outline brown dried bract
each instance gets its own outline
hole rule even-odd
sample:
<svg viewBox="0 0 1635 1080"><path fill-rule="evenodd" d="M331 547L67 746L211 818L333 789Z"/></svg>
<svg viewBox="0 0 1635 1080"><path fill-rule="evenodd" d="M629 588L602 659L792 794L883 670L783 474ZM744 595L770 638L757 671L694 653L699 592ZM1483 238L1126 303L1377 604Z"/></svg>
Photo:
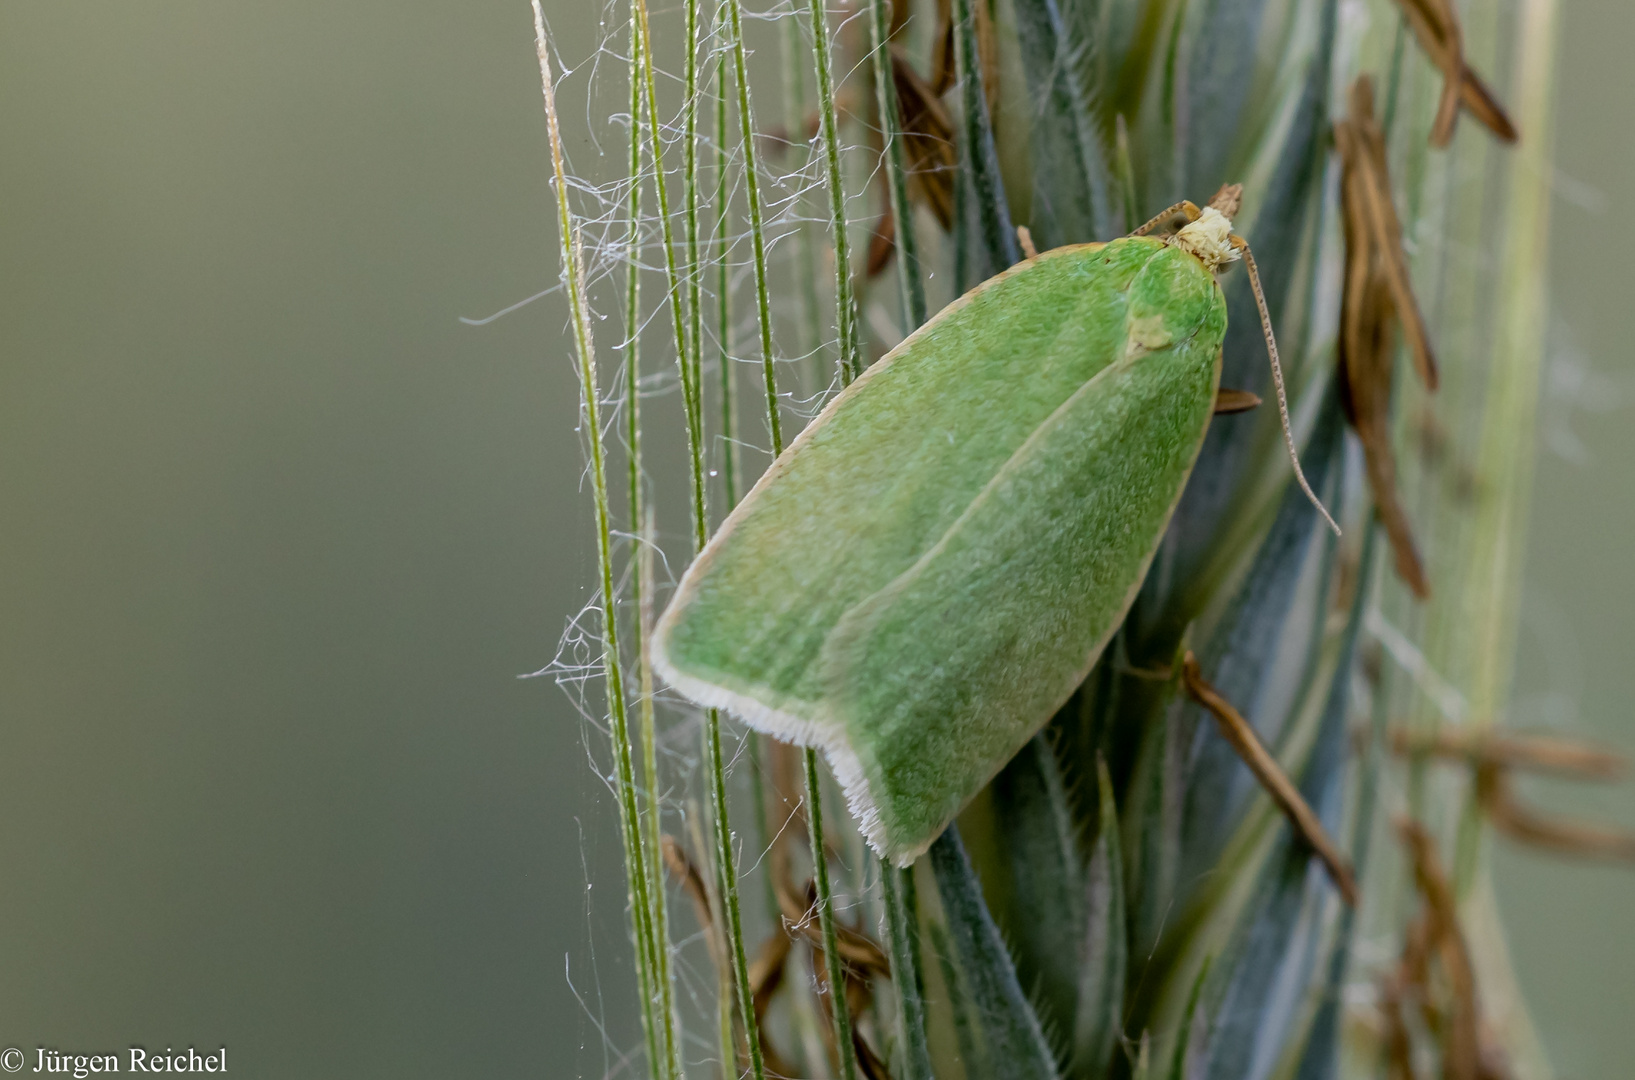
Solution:
<svg viewBox="0 0 1635 1080"><path fill-rule="evenodd" d="M1334 137L1342 162L1341 199L1346 255L1338 352L1342 399L1348 417L1362 444L1377 513L1392 545L1398 575L1420 599L1429 596L1429 588L1406 513L1396 492L1396 465L1391 443L1390 417L1395 325L1402 325L1418 375L1430 391L1438 386L1437 368L1428 333L1409 280L1401 226L1392 200L1383 135L1374 117L1372 81L1363 75L1351 86L1349 117L1335 124Z"/></svg>
<svg viewBox="0 0 1635 1080"><path fill-rule="evenodd" d="M762 948L762 956L775 956L779 980L790 949L797 940L810 948L812 974L819 992L826 993L826 971L821 930L818 919L816 885L809 877L803 887L796 884L793 850L808 833L799 779L799 753L794 746L767 738L766 742L767 823L772 840L767 858L783 926ZM880 946L859 927L836 922L837 945L845 976L847 999L855 1017L869 1007L873 979L890 976L890 964ZM864 1076L887 1078L884 1063L854 1027L853 1052ZM763 1013L779 982L763 983L756 975L757 965L750 966L758 1017ZM818 1025L833 1066L838 1069L836 1042L831 1024ZM820 1001L820 1014L829 1015L827 1001Z"/></svg>
<svg viewBox="0 0 1635 1080"><path fill-rule="evenodd" d="M940 98L944 91L918 74L900 46L893 44L888 50L892 63L892 73L901 115L900 122L911 196L928 207L945 230L951 228L953 220L953 192L956 161L953 120Z"/></svg>
<svg viewBox="0 0 1635 1080"><path fill-rule="evenodd" d="M871 232L865 263L865 272L867 277L872 279L882 273L889 264L896 248L896 227L894 215L889 198L882 200L883 208L880 216Z"/></svg>
<svg viewBox="0 0 1635 1080"><path fill-rule="evenodd" d="M1615 752L1562 738L1487 730L1477 731L1444 728L1431 735L1414 734L1402 727L1393 727L1389 735L1393 751L1400 756L1426 755L1446 759L1467 760L1476 766L1491 765L1588 779L1613 780L1621 778L1628 770L1628 760Z"/></svg>
<svg viewBox="0 0 1635 1080"><path fill-rule="evenodd" d="M1353 906L1357 903L1356 883L1350 866L1299 791L1260 742L1251 725L1202 675L1196 656L1189 650L1183 659L1182 680L1188 694L1215 717L1222 735L1248 767L1301 836L1317 854L1347 903Z"/></svg>
<svg viewBox="0 0 1635 1080"><path fill-rule="evenodd" d="M669 834L662 837L662 854L668 873L679 881L693 904L696 921L704 932L711 961L718 974L722 1003L733 1001L734 994L732 969L728 961L727 942L722 920L716 917L719 902L679 840ZM793 1068L769 1040L763 1021L772 998L783 982L792 942L786 934L774 934L764 941L748 968L752 1004L757 1023L765 1067L770 1075L794 1076ZM749 1058L746 1038L742 1023L733 1009L733 1029L740 1071L748 1068Z"/></svg>
<svg viewBox="0 0 1635 1080"><path fill-rule="evenodd" d="M1443 88L1430 138L1431 146L1444 147L1450 143L1461 106L1503 142L1512 143L1517 139L1517 130L1492 93L1464 61L1462 35L1455 8L1451 0L1396 0L1422 49L1443 74Z"/></svg>
<svg viewBox="0 0 1635 1080"><path fill-rule="evenodd" d="M1539 814L1518 801L1512 794L1510 771L1494 766L1488 766L1477 771L1477 792L1479 800L1495 828L1516 840L1564 854L1635 862L1635 835L1622 830Z"/></svg>
<svg viewBox="0 0 1635 1080"><path fill-rule="evenodd" d="M837 948L842 960L847 1004L853 1018L868 1011L872 999L872 983L876 977L890 977L890 967L881 948L862 932L836 921ZM822 1013L830 1014L829 1005L822 999L830 992L824 946L817 918L815 882L807 880L804 907L786 883L777 890L787 940L802 939L810 946L814 990ZM864 1076L890 1080L885 1063L863 1037L855 1023L852 1029L852 1055ZM833 1070L839 1072L838 1043L833 1025L823 1023L819 1028Z"/></svg>
<svg viewBox="0 0 1635 1080"><path fill-rule="evenodd" d="M1407 998L1411 988L1406 961L1382 978L1380 992L1380 1011L1383 1021L1382 1037L1387 1080L1418 1080L1413 1061L1412 1036L1406 1020L1406 1011L1409 1006ZM1405 956L1413 936L1416 924L1410 924L1404 947Z"/></svg>
<svg viewBox="0 0 1635 1080"><path fill-rule="evenodd" d="M1213 208L1229 219L1235 219L1241 210L1243 190L1243 186L1240 182L1233 184L1225 184L1212 196L1207 205Z"/></svg>
<svg viewBox="0 0 1635 1080"><path fill-rule="evenodd" d="M1001 87L998 37L994 19L988 3L983 0L971 0L977 46L977 59L983 84L984 96L990 118L997 124Z"/></svg>
<svg viewBox="0 0 1635 1080"><path fill-rule="evenodd" d="M1392 750L1402 756L1424 756L1467 761L1475 771L1476 796L1495 829L1521 842L1565 854L1635 862L1635 834L1623 830L1541 814L1518 800L1513 793L1512 776L1519 769L1584 779L1613 780L1623 776L1628 764L1621 755L1559 738L1488 732L1471 733L1441 731L1431 736L1415 736L1400 728L1391 731Z"/></svg>
<svg viewBox="0 0 1635 1080"><path fill-rule="evenodd" d="M956 155L951 118L934 83L925 81L914 69L902 47L894 43L887 48L899 109L899 122L910 200L926 206L946 232L953 225ZM884 208L872 234L867 256L867 275L873 277L884 271L895 250L897 227L888 197L882 200ZM884 170L878 171L881 184L887 183Z"/></svg>
<svg viewBox="0 0 1635 1080"><path fill-rule="evenodd" d="M891 967L881 947L861 931L847 926L836 920L837 947L849 978L869 979L876 976L889 977ZM786 882L777 887L778 899L786 932L791 936L805 940L818 949L823 948L822 935L817 918L815 884L809 879L803 892L799 894Z"/></svg>
<svg viewBox="0 0 1635 1080"><path fill-rule="evenodd" d="M1227 415L1250 411L1262 404L1262 399L1254 392L1238 389L1218 387L1213 411L1215 415Z"/></svg>
<svg viewBox="0 0 1635 1080"><path fill-rule="evenodd" d="M932 63L930 83L934 93L939 97L952 87L956 78L954 48L954 29L952 13L952 0L936 0L936 23L933 36Z"/></svg>
<svg viewBox="0 0 1635 1080"><path fill-rule="evenodd" d="M1437 851L1435 841L1420 823L1400 816L1395 825L1410 855L1414 879L1424 903L1423 915L1410 924L1404 938L1403 956L1395 978L1398 992L1411 991L1418 999L1428 1029L1441 1038L1443 1080L1502 1080L1508 1073L1496 1043L1484 1037L1474 964L1460 925L1453 888ZM1446 1007L1434 1001L1429 974L1431 959L1436 959L1446 984Z"/></svg>
<svg viewBox="0 0 1635 1080"><path fill-rule="evenodd" d="M662 837L662 856L669 874L678 880L692 903L697 922L705 931L706 944L713 964L720 972L731 971L726 962L725 943L720 926L713 916L711 895L701 875L690 859L680 841L668 834Z"/></svg>

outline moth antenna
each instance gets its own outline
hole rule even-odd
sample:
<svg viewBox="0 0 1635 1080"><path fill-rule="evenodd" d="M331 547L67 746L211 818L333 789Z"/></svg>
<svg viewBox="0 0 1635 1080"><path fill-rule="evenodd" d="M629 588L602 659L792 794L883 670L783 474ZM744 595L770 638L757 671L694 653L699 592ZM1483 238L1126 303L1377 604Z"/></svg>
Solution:
<svg viewBox="0 0 1635 1080"><path fill-rule="evenodd" d="M1131 232L1130 236L1140 236L1144 235L1160 224L1166 221L1178 213L1185 215L1189 223L1198 219L1201 214L1200 210L1195 204L1188 200L1184 200L1168 208Z"/></svg>
<svg viewBox="0 0 1635 1080"><path fill-rule="evenodd" d="M1268 350L1282 429L1285 442L1297 482L1337 537L1342 534L1340 528L1307 481L1300 464L1292 431L1283 375L1271 320L1253 255L1246 242L1234 235L1234 247L1241 251L1249 276L1252 291L1256 301Z"/></svg>

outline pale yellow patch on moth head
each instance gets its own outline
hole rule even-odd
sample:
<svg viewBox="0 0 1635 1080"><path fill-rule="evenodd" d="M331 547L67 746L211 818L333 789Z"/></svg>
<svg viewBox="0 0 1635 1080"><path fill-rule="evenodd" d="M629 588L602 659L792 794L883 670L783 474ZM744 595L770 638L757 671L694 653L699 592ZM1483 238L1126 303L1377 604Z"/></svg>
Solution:
<svg viewBox="0 0 1635 1080"><path fill-rule="evenodd" d="M1165 348L1173 342L1173 336L1165 324L1161 314L1155 313L1130 319L1127 326L1126 355L1131 358Z"/></svg>
<svg viewBox="0 0 1635 1080"><path fill-rule="evenodd" d="M1199 217L1168 238L1166 242L1188 252L1200 260L1209 270L1214 271L1220 264L1237 260L1241 257L1231 244L1232 220L1212 206L1203 209Z"/></svg>

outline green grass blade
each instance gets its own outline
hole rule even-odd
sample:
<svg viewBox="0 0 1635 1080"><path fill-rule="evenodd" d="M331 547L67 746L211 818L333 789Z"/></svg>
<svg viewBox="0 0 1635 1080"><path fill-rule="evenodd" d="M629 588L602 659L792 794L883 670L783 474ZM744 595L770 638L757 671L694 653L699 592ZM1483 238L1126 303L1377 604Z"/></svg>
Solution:
<svg viewBox="0 0 1635 1080"><path fill-rule="evenodd" d="M1244 1080L1261 1074L1252 1068L1263 1027L1288 1025L1292 1019L1288 1009L1270 1013L1266 1007L1287 962L1291 944L1304 941L1296 932L1308 879L1308 851L1286 835L1286 824L1246 910L1246 916L1222 956L1218 971L1223 985L1213 988L1205 1010L1210 1014L1206 1049L1196 1075L1207 1080ZM1199 1003L1196 998L1189 1002L1189 1016Z"/></svg>
<svg viewBox="0 0 1635 1080"><path fill-rule="evenodd" d="M1252 1066L1267 1064L1287 1039L1296 1018L1286 1009L1271 1009L1279 984L1307 985L1318 923L1322 918L1322 898L1334 895L1330 881L1314 864L1311 850L1280 823L1280 836L1235 947L1235 960L1210 1032L1206 1080L1237 1080L1262 1074ZM1342 801L1351 679L1356 643L1369 593L1364 569L1350 608L1313 747L1301 774L1300 791L1331 832L1338 823ZM1363 554L1372 556L1372 529ZM1342 921L1354 912L1347 906Z"/></svg>
<svg viewBox="0 0 1635 1080"><path fill-rule="evenodd" d="M1005 196L979 60L972 0L953 0L955 62L962 109L957 128L961 203L958 228L969 231L966 250L970 263L955 284L960 291L1018 262L1021 255Z"/></svg>
<svg viewBox="0 0 1635 1080"><path fill-rule="evenodd" d="M1240 178L1226 173L1240 154L1246 105L1250 102L1260 27L1267 0L1198 0L1188 21L1195 31L1187 59L1184 129L1183 187L1202 196Z"/></svg>
<svg viewBox="0 0 1635 1080"><path fill-rule="evenodd" d="M1319 992L1318 1008L1309 1028L1296 1076L1297 1080L1332 1080L1338 1074L1340 1029L1344 1006L1342 996L1356 925L1357 909L1345 905L1341 910ZM1366 880L1376 809L1380 768L1385 752L1384 738L1388 713L1385 695L1379 694L1365 755L1360 765L1351 849L1352 870L1359 881ZM1348 622L1345 653L1354 653L1358 624L1366 606L1372 574L1376 571L1379 525L1369 524L1359 560L1362 575ZM1348 695L1352 659L1342 654L1327 708L1331 711L1344 709L1344 698Z"/></svg>
<svg viewBox="0 0 1635 1080"><path fill-rule="evenodd" d="M1039 1020L1027 1000L1001 936L983 898L981 888L960 841L957 826L951 826L930 848L931 866L937 882L960 979L969 996L984 1045L987 1071L977 1074L993 1080L1051 1080L1058 1075L1053 1054Z"/></svg>
<svg viewBox="0 0 1635 1080"><path fill-rule="evenodd" d="M1180 845L1179 833L1184 740L1179 721L1170 708L1175 690L1170 684L1126 678L1118 723L1137 728L1140 741L1124 792L1121 843L1125 858L1124 879L1129 899L1130 947L1135 979L1141 983L1146 964L1150 960L1168 923L1174 916L1174 892Z"/></svg>
<svg viewBox="0 0 1635 1080"><path fill-rule="evenodd" d="M1132 1080L1151 1080L1152 1074L1152 1048L1150 1032L1144 1030L1132 1056L1133 1059L1130 1066Z"/></svg>
<svg viewBox="0 0 1635 1080"><path fill-rule="evenodd" d="M1283 326L1295 295L1303 240L1321 197L1328 146L1328 97L1337 18L1337 0L1320 0L1319 25L1293 119L1282 142L1275 147L1275 166L1243 234L1253 246L1274 327ZM1185 595L1198 568L1207 564L1229 519L1244 508L1243 485L1262 461L1257 454L1257 427L1276 423L1271 415L1255 423L1213 424L1170 530L1175 542L1172 594ZM1259 319L1244 276L1225 280L1229 306L1229 324L1223 350L1222 385L1259 392L1267 386L1269 377ZM1303 359L1292 347L1284 356L1285 364L1296 368ZM1180 610L1174 617L1185 622L1193 613Z"/></svg>
<svg viewBox="0 0 1635 1080"><path fill-rule="evenodd" d="M887 919L887 935L897 1011L903 1080L933 1080L926 1029L926 1011L921 970L917 892L912 869L898 869L886 860L880 860L880 868L884 903Z"/></svg>
<svg viewBox="0 0 1635 1080"><path fill-rule="evenodd" d="M1192 1030L1200 999L1207 981L1211 965L1211 958L1206 957L1192 985L1178 1031L1168 1076L1169 1080L1187 1080L1186 1063L1192 1037Z"/></svg>
<svg viewBox="0 0 1635 1080"><path fill-rule="evenodd" d="M1177 10L1170 24L1164 54L1163 77L1155 122L1146 140L1148 165L1147 202L1156 207L1168 206L1188 196L1183 171L1185 144L1183 81L1185 77L1183 47L1188 10L1183 4Z"/></svg>
<svg viewBox="0 0 1635 1080"><path fill-rule="evenodd" d="M642 102L640 69L634 60L639 44L639 25L633 5L630 20L630 46L632 57L629 74L630 141L628 146L627 173L630 185L626 205L627 225L626 304L624 316L625 348L625 405L629 522L632 532L639 531L644 520L643 503L639 383L640 379L640 229L642 137L643 127L641 118ZM639 590L635 600L639 608Z"/></svg>
<svg viewBox="0 0 1635 1080"><path fill-rule="evenodd" d="M716 186L713 200L716 210L712 257L715 269L721 441L722 445L722 481L727 513L737 504L744 486L741 446L738 427L737 365L732 357L733 335L729 251L730 194L729 57L724 51L717 60L714 102L715 170ZM752 791L759 848L766 851L772 841L765 796L766 782L761 764L763 757L763 738L757 733L748 734L753 776ZM775 923L780 912L771 875L763 875L766 910Z"/></svg>
<svg viewBox="0 0 1635 1080"><path fill-rule="evenodd" d="M1148 217L1142 207L1141 196L1136 184L1131 157L1128 129L1124 116L1120 114L1115 119L1115 130L1114 169L1121 194L1124 230L1135 228Z"/></svg>
<svg viewBox="0 0 1635 1080"><path fill-rule="evenodd" d="M1122 1032L1127 956L1127 925L1119 835L1119 824L1112 781L1106 762L1098 754L1096 787L1099 801L1098 828L1086 873L1086 931L1082 952L1077 1008L1073 1029L1073 1065L1080 1074L1092 1078L1102 1078L1110 1066Z"/></svg>
<svg viewBox="0 0 1635 1080"><path fill-rule="evenodd" d="M1111 239L1117 232L1109 196L1109 172L1100 133L1096 129L1092 102L1088 99L1081 75L1088 44L1076 38L1076 28L1064 19L1058 0L1016 0L1014 6L1019 40L1031 98L1034 192L1029 225L1040 251L1065 244Z"/></svg>
<svg viewBox="0 0 1635 1080"><path fill-rule="evenodd" d="M1003 922L1010 928L1008 941L1021 983L1030 988L1030 996L1047 1029L1064 1032L1071 1029L1075 1012L1086 922L1085 886L1073 821L1056 757L1045 734L1036 735L996 777L990 791L1003 872L994 886L995 906L1003 909Z"/></svg>
<svg viewBox="0 0 1635 1080"><path fill-rule="evenodd" d="M954 947L948 933L939 922L930 922L929 927L947 995L948 1012L954 1028L957 1049L966 1079L988 1077L991 1073L983 1047L978 1041L978 1022L964 988L956 962Z"/></svg>
<svg viewBox="0 0 1635 1080"><path fill-rule="evenodd" d="M1103 123L1109 123L1117 112L1130 113L1135 89L1140 86L1150 48L1143 48L1142 35L1144 20L1160 14L1164 5L1142 0L1061 0L1064 20L1072 26L1077 40L1088 43L1089 53L1079 57L1087 98L1104 110Z"/></svg>
<svg viewBox="0 0 1635 1080"><path fill-rule="evenodd" d="M1219 626L1199 655L1213 685L1250 717L1268 745L1275 745L1284 724L1284 715L1270 715L1258 706L1272 677L1300 582L1307 567L1306 555L1319 523L1315 508L1291 478L1269 531ZM1188 702L1184 707L1188 730L1196 732L1186 778L1180 881L1201 880L1215 864L1256 787L1253 779L1199 706ZM1320 491L1340 464L1344 423L1336 393L1329 392L1322 415L1303 452L1302 461L1309 482Z"/></svg>

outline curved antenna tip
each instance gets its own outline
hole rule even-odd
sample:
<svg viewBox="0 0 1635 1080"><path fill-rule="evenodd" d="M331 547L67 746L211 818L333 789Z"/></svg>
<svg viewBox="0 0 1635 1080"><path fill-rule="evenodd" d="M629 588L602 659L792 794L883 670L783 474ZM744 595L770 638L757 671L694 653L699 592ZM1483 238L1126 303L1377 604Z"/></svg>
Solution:
<svg viewBox="0 0 1635 1080"><path fill-rule="evenodd" d="M1241 252L1249 274L1251 287L1255 298L1269 355L1284 440L1298 484L1337 538L1342 535L1340 527L1307 481L1299 461L1292 430L1283 375L1268 308L1253 255L1246 241L1234 233L1230 238L1233 247Z"/></svg>

